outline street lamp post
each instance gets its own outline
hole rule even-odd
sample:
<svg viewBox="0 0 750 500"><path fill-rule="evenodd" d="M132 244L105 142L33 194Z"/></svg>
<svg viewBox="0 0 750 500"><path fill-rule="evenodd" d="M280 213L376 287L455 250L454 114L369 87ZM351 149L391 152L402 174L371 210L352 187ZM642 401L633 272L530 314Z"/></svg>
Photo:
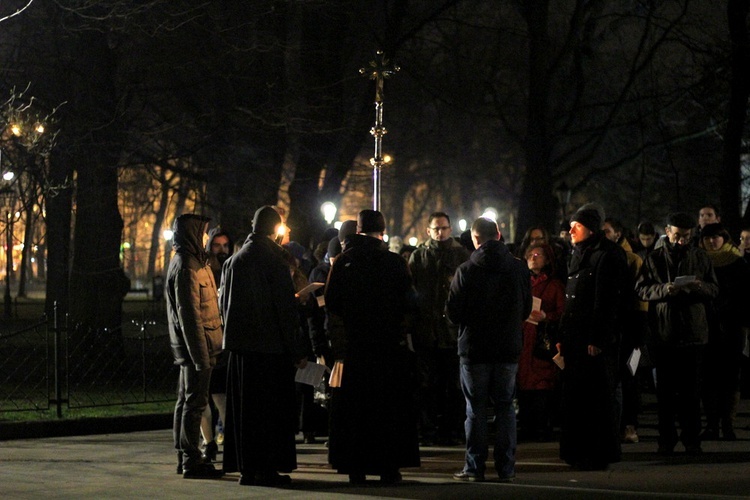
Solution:
<svg viewBox="0 0 750 500"><path fill-rule="evenodd" d="M13 271L12 254L13 243L12 240L12 224L14 196L13 189L9 182L0 188L0 198L4 211L6 240L5 245L6 268L4 296L4 317L9 320L12 315L12 304L10 288L10 279ZM9 181L13 177L8 178L4 176L4 180Z"/></svg>

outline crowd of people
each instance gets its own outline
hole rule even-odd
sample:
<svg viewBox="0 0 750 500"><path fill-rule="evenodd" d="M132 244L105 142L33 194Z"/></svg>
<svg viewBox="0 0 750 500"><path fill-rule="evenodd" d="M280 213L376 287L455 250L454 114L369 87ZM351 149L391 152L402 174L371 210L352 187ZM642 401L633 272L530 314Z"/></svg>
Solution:
<svg viewBox="0 0 750 500"><path fill-rule="evenodd" d="M507 244L495 221L479 217L465 233L454 236L449 214L437 211L429 216L425 243L393 252L384 241L386 223L380 211L364 210L336 230L328 230L311 248L281 239L282 210L267 205L254 213L252 234L236 250L231 237L216 226L207 235L210 219L194 214L181 215L174 222L174 251L166 281L167 316L175 362L180 368L173 426L178 472L186 478L208 479L239 471L241 485L287 485L297 464L295 436L301 431L305 444L327 435L329 464L356 485L372 476L389 485L401 481L400 468L420 466L420 446L466 444L465 464L453 477L456 481L484 481L492 435L494 469L500 481L514 480L517 442L559 440L561 460L580 470L602 470L621 459L622 444L637 442L641 389L645 384L655 389L658 406L658 454L671 455L681 441L687 454L700 454L702 440L736 439L733 425L739 400L742 356L748 354L748 316L742 310L750 298L750 228L742 229L736 246L714 205L701 207L697 219L685 212L670 213L661 236L651 222L642 221L634 235L595 202L580 207L555 236L542 226L529 227L519 245ZM312 362L325 366L325 411L316 403L313 385L295 381L295 374ZM223 429L223 468L215 468L219 448L214 431L218 419Z"/></svg>

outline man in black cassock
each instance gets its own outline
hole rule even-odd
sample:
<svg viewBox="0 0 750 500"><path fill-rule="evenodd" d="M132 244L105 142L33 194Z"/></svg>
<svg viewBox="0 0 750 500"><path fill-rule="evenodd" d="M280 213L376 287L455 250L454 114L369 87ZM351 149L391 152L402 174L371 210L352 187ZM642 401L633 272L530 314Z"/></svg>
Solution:
<svg viewBox="0 0 750 500"><path fill-rule="evenodd" d="M290 472L297 467L295 441L297 422L295 395L295 367L304 368L309 342L300 329L295 293L289 267L282 248L273 240L282 217L271 205L256 210L253 221L253 230L240 250L224 263L222 275L222 290L220 301L224 315L224 348L229 351L227 395L227 421L225 427L224 472L241 472L240 485L276 486L290 483L290 477L277 472Z"/></svg>
<svg viewBox="0 0 750 500"><path fill-rule="evenodd" d="M414 381L414 354L408 347L405 324L415 308L414 292L406 261L397 254L390 252L382 240L385 224L381 212L364 209L359 215L357 233L348 237L345 251L337 257L331 271L325 295L333 353L337 361L343 364L340 386L332 390L329 443L329 462L341 473L348 474L351 483L363 483L368 475L378 475L383 483L395 483L401 479L399 468L420 466L416 412L413 404Z"/></svg>

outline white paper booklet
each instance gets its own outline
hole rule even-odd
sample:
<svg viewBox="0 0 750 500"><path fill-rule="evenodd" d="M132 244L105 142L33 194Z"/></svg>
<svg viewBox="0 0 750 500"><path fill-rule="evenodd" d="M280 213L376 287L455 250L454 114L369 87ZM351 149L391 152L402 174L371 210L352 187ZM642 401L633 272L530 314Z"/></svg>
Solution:
<svg viewBox="0 0 750 500"><path fill-rule="evenodd" d="M298 369L295 375L295 382L298 382L314 386L319 385L326 372L328 369L325 365L309 362L304 369Z"/></svg>

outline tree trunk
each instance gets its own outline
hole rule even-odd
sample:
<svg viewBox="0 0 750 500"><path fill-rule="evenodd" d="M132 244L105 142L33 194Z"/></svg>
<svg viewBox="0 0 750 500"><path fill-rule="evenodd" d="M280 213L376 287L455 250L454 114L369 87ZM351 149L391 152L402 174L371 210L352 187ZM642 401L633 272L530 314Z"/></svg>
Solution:
<svg viewBox="0 0 750 500"><path fill-rule="evenodd" d="M26 297L26 284L28 277L29 258L31 254L32 239L34 224L33 202L28 202L25 211L25 224L22 255L21 260L18 287L18 297Z"/></svg>
<svg viewBox="0 0 750 500"><path fill-rule="evenodd" d="M527 228L535 224L543 224L550 229L556 227L555 218L557 203L553 196L552 174L550 162L550 146L547 131L547 116L549 108L549 49L548 20L549 0L530 0L524 3L523 14L527 24L529 40L529 73L528 122L525 147L526 167L521 195L519 201L515 241L519 241Z"/></svg>
<svg viewBox="0 0 750 500"><path fill-rule="evenodd" d="M68 126L77 133L78 143L72 155L77 172L76 211L73 264L71 278L71 296L70 311L73 322L97 329L118 329L121 325L122 303L131 285L123 271L120 260L123 223L118 207L118 174L117 163L122 151L123 134L119 108L124 98L117 82L117 70L118 54L112 52L107 35L91 32L81 34L77 46L77 62L87 65L89 72L82 72L75 89L77 103L76 112Z"/></svg>
<svg viewBox="0 0 750 500"><path fill-rule="evenodd" d="M169 195L170 187L165 174L165 169L161 169L160 176L161 193L158 208L155 215L155 220L151 236L151 243L149 251L147 276L150 281L155 277L155 266L161 242L161 238L162 228L164 223L169 202Z"/></svg>
<svg viewBox="0 0 750 500"><path fill-rule="evenodd" d="M74 245L74 258L71 279L71 316L74 324L84 324L96 329L106 328L113 329L121 326L122 302L130 287L130 283L122 270L119 250L122 236L123 222L118 209L118 188L117 168L111 165L100 165L81 158L78 164L78 190Z"/></svg>
<svg viewBox="0 0 750 500"><path fill-rule="evenodd" d="M69 310L69 267L71 236L72 186L45 192L46 220L46 241L47 259L45 313L50 319L53 315L55 302L63 314ZM56 155L50 162L50 179L54 186L64 186L67 180L72 177L71 159L65 155Z"/></svg>
<svg viewBox="0 0 750 500"><path fill-rule="evenodd" d="M724 139L724 152L722 166L720 201L722 209L722 221L732 231L738 230L741 222L741 156L743 135L747 111L748 96L750 98L750 49L747 24L750 5L746 0L728 0L727 13L731 44L731 76L727 126Z"/></svg>

